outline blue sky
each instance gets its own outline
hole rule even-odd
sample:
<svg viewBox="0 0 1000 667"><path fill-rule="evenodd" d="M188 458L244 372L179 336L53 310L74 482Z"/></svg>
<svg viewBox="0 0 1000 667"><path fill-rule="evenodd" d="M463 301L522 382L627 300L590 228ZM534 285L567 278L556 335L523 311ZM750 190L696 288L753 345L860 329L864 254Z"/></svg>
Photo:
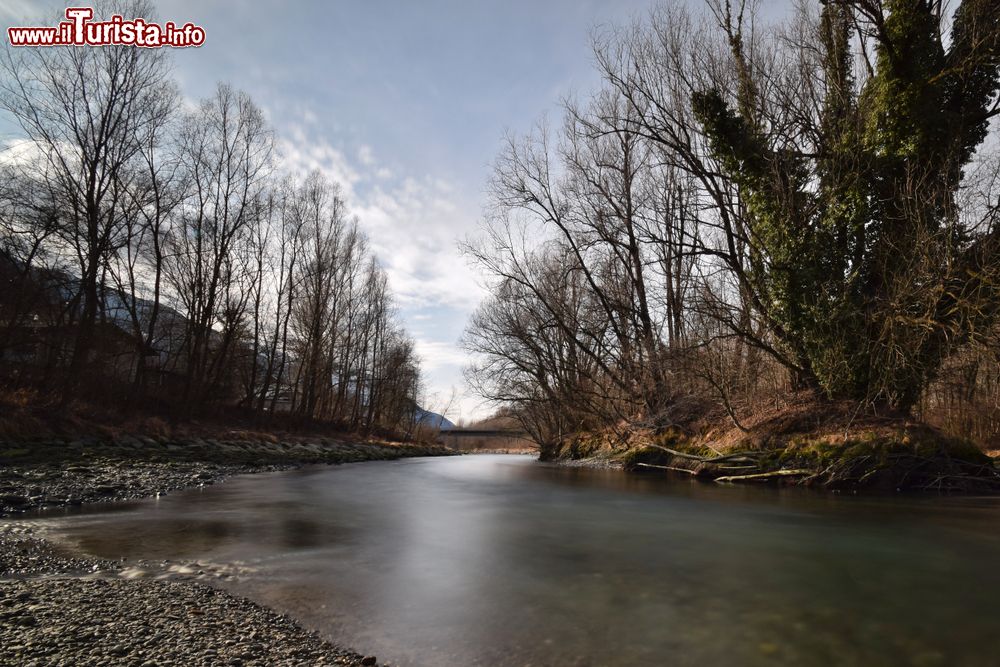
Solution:
<svg viewBox="0 0 1000 667"><path fill-rule="evenodd" d="M419 2L344 0L312 3L249 2L239 3L170 2L157 5L163 18L194 21L207 28L206 46L178 56L176 69L185 94L198 97L208 93L216 80L226 80L251 93L269 114L282 140L286 160L302 167L324 169L348 187L349 196L389 273L407 328L416 339L425 372L429 409L442 409L454 389L459 393L449 414L451 418L482 416L487 409L465 390L461 370L467 359L456 344L468 317L483 296L477 277L456 248L458 240L475 233L480 221L486 182L505 130L526 131L545 110L554 110L562 96L594 86L596 79L589 50L589 33L596 23L628 20L633 13L647 11L653 0L535 2L436 0Z"/></svg>
<svg viewBox="0 0 1000 667"><path fill-rule="evenodd" d="M268 115L279 139L284 166L293 170L321 169L341 183L389 274L406 327L416 339L425 371L429 409L440 409L454 388L460 395L448 415L454 419L481 416L489 410L465 391L461 370L467 359L456 344L468 317L483 295L476 272L466 265L455 244L478 229L490 167L506 131L525 132L545 112L556 118L561 97L585 93L597 83L588 40L594 26L625 23L649 10L656 0L419 0L340 0L313 2L171 0L156 3L160 21L193 22L207 29L205 46L175 52L175 72L184 95L194 101L210 93L220 80L250 93ZM0 0L0 16L8 26L30 17L48 24L62 6L21 0Z"/></svg>

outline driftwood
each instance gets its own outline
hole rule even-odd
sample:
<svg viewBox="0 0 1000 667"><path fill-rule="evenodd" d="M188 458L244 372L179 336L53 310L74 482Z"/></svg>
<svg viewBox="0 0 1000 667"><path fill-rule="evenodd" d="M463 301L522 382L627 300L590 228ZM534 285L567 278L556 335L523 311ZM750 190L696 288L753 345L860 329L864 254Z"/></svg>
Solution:
<svg viewBox="0 0 1000 667"><path fill-rule="evenodd" d="M659 445L651 444L647 446L664 451L676 457L696 461L700 463L716 464L726 462L753 463L757 463L763 452L739 452L712 457L708 457L682 452Z"/></svg>
<svg viewBox="0 0 1000 667"><path fill-rule="evenodd" d="M780 469L774 471L742 475L723 476L715 478L714 481L719 483L749 481L766 481L770 479L781 477L802 476L806 476L811 475L813 471L805 469Z"/></svg>
<svg viewBox="0 0 1000 667"><path fill-rule="evenodd" d="M644 463L635 463L636 467L658 469L680 472L683 472L692 475L697 475L698 471L680 467L650 464Z"/></svg>
<svg viewBox="0 0 1000 667"><path fill-rule="evenodd" d="M716 456L703 456L676 450L660 445L651 444L647 446L667 453L679 461L690 462L697 465L692 468L660 464L636 463L635 467L681 472L700 478L711 479L718 483L765 482L786 479L795 484L808 485L815 483L830 487L859 487L874 484L899 489L903 488L940 491L1000 490L1000 469L997 464L973 462L951 457L945 451L936 456L924 456L911 452L894 452L878 456L874 453L868 453L846 459L837 459L823 467L767 469L772 462L768 455L775 452L745 451L723 454L714 450ZM810 465L807 460L800 464Z"/></svg>

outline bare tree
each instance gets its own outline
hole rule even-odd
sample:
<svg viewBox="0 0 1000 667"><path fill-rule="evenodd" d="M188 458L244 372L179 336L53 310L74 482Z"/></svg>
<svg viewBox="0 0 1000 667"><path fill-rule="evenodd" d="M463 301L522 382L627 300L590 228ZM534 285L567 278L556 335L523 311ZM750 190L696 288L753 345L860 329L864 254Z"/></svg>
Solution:
<svg viewBox="0 0 1000 667"><path fill-rule="evenodd" d="M259 202L271 169L273 139L261 112L248 96L221 84L214 96L204 101L197 112L189 115L181 134L180 147L184 168L191 178L191 194L181 207L179 220L169 236L170 251L166 275L187 316L185 372L187 379L185 398L189 403L205 399L211 390L218 389L219 375L236 341L249 296L244 288L254 227L263 222Z"/></svg>
<svg viewBox="0 0 1000 667"><path fill-rule="evenodd" d="M0 105L16 119L28 139L38 148L49 168L45 170L64 207L65 223L59 228L67 250L74 256L79 274L82 305L63 398L68 400L88 360L93 345L94 329L100 308L99 282L105 258L121 243L122 225L117 214L121 192L117 185L123 171L141 149L141 138L151 125L157 123L163 106L157 102L168 81L168 68L162 51L127 47L30 49L16 50L8 46L3 58L4 77L0 86ZM150 15L152 7L141 3L103 5L99 10L132 15Z"/></svg>
<svg viewBox="0 0 1000 667"><path fill-rule="evenodd" d="M159 350L159 319L162 303L165 248L171 224L180 205L189 194L187 173L183 168L176 142L176 119L178 96L175 90L165 87L157 101L158 107L155 121L143 129L137 154L120 174L115 186L121 192L116 198L122 227L121 246L113 249L108 259L108 267L120 304L119 309L125 310L136 346L135 386L141 390L146 380L146 361L153 356L162 357L170 350Z"/></svg>

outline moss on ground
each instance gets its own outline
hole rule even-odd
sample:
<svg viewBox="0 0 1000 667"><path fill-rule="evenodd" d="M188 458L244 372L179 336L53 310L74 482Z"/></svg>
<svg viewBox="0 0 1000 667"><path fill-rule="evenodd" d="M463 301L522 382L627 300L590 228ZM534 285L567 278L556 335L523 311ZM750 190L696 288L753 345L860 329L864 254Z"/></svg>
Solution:
<svg viewBox="0 0 1000 667"><path fill-rule="evenodd" d="M926 425L897 422L837 432L768 433L762 438L752 433L734 441L725 449L707 437L691 437L673 430L632 436L628 446L615 451L613 455L627 470L648 470L654 468L683 469L700 478L807 485L830 488L864 488L877 490L1000 491L1000 473L992 460L970 441L946 436ZM578 437L578 441L592 443L602 438L592 436L588 439ZM578 448L574 452L593 451L592 447Z"/></svg>

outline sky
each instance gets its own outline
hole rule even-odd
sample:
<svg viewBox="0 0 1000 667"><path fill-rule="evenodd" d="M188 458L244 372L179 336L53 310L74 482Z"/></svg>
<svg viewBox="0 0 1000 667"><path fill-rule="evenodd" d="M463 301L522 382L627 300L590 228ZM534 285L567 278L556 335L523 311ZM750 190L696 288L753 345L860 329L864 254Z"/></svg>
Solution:
<svg viewBox="0 0 1000 667"><path fill-rule="evenodd" d="M481 418L492 410L466 389L461 372L468 359L458 343L468 318L485 295L480 274L461 256L458 241L475 236L481 224L487 181L506 132L527 132L544 114L557 120L560 100L571 95L584 95L598 84L590 48L590 34L597 27L627 23L650 10L657 0L334 0L314 2L167 0L155 3L159 21L192 22L206 29L206 43L200 48L174 50L174 70L183 95L193 101L208 96L221 81L248 92L267 114L278 138L282 165L293 173L319 169L339 182L388 273L405 327L415 339L426 382L425 408L440 411L450 404L451 420ZM0 0L0 17L5 27L33 20L50 25L63 6L23 0Z"/></svg>

